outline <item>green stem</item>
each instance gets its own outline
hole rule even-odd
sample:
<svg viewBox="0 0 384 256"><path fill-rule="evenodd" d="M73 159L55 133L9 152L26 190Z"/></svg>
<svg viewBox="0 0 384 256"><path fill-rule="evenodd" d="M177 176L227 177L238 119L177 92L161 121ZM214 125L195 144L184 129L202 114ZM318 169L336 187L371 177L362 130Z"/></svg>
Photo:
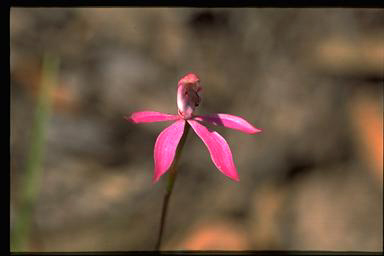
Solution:
<svg viewBox="0 0 384 256"><path fill-rule="evenodd" d="M43 61L42 75L37 104L30 145L28 157L26 165L26 172L23 180L22 181L22 188L20 202L20 206L17 212L18 214L12 231L11 247L13 251L19 251L24 249L29 233L32 212L40 189L40 184L42 173L42 164L45 127L50 114L51 104L52 87L56 84L57 75L58 59L48 55L45 55Z"/></svg>
<svg viewBox="0 0 384 256"><path fill-rule="evenodd" d="M162 213L160 222L160 226L158 238L155 248L156 251L160 250L161 243L164 229L169 201L172 193L177 172L177 167L181 154L184 145L190 128L188 122L186 122L183 134L179 144L176 151L175 158L170 168L168 177L168 181L162 207Z"/></svg>

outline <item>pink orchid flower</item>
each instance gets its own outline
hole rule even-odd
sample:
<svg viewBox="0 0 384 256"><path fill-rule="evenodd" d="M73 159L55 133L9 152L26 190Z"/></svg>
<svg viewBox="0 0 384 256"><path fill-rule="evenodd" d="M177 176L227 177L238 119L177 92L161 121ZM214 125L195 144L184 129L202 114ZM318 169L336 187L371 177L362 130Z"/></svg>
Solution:
<svg viewBox="0 0 384 256"><path fill-rule="evenodd" d="M178 115L174 115L151 111L142 111L133 113L130 117L125 118L134 123L158 122L163 121L176 121L160 133L156 140L154 150L154 170L153 183L157 182L162 175L169 169L174 159L177 147L183 134L186 121L201 139L207 147L211 158L216 167L225 175L234 180L239 182L239 176L235 166L230 148L225 139L218 133L209 129L199 122L205 122L226 127L250 134L261 132L261 130L254 127L244 119L240 117L228 114L193 115L195 109L199 104L201 100L199 93L203 90L200 85L200 81L196 74L190 73L179 80L178 84L177 97Z"/></svg>

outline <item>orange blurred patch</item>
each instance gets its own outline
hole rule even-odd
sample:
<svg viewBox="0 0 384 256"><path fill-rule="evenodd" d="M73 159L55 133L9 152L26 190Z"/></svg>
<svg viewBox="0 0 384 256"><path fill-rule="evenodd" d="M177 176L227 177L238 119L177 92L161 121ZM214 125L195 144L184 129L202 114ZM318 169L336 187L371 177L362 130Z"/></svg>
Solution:
<svg viewBox="0 0 384 256"><path fill-rule="evenodd" d="M187 250L246 250L250 248L250 245L246 235L245 231L233 224L228 223L223 221L217 221L214 223L210 223L206 222L198 225L187 235L185 240L177 247Z"/></svg>
<svg viewBox="0 0 384 256"><path fill-rule="evenodd" d="M354 98L350 107L352 114L352 119L359 136L358 141L361 149L359 151L362 156L374 170L374 175L382 184L383 178L383 113L380 109L380 102L376 100L376 97L364 95L359 95Z"/></svg>

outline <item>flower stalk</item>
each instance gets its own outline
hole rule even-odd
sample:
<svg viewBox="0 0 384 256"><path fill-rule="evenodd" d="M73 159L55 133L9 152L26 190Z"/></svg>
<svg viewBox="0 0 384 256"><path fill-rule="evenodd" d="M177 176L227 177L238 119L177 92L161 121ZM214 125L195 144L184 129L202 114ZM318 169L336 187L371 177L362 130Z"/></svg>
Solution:
<svg viewBox="0 0 384 256"><path fill-rule="evenodd" d="M160 225L158 238L156 243L155 250L160 250L163 233L166 221L167 211L169 202L173 189L177 173L177 168L181 153L185 143L190 127L187 123L184 128L184 132L176 151L175 158L170 168L169 172L168 181L166 189L166 192L163 200L162 211L160 222Z"/></svg>

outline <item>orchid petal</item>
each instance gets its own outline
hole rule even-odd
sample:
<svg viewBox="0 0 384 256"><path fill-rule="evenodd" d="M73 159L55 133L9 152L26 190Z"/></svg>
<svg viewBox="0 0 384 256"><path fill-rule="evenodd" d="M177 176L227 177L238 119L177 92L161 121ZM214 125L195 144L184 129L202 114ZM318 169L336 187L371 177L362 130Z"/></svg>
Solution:
<svg viewBox="0 0 384 256"><path fill-rule="evenodd" d="M138 123L155 122L166 121L175 120L179 119L178 115L174 115L162 113L161 112L149 111L139 111L141 112L136 112L132 113L130 117L125 117L125 119L134 123Z"/></svg>
<svg viewBox="0 0 384 256"><path fill-rule="evenodd" d="M184 131L185 121L183 120L179 120L162 131L157 138L154 149L154 159L155 167L153 181L154 183L158 181L161 175L163 175L170 167L172 163L175 156L176 150Z"/></svg>
<svg viewBox="0 0 384 256"><path fill-rule="evenodd" d="M221 135L214 131L210 131L208 128L193 120L187 120L188 122L196 133L202 140L207 147L210 154L212 160L215 165L223 174L236 181L239 181L239 177L235 166L233 160L232 154L229 146L226 141Z"/></svg>
<svg viewBox="0 0 384 256"><path fill-rule="evenodd" d="M197 116L193 117L193 119L199 121L203 121L216 125L218 125L237 130L244 132L244 133L253 134L260 132L261 132L261 129L256 128L244 119L238 116L236 116L228 114L224 114L218 113L220 114L205 115Z"/></svg>

